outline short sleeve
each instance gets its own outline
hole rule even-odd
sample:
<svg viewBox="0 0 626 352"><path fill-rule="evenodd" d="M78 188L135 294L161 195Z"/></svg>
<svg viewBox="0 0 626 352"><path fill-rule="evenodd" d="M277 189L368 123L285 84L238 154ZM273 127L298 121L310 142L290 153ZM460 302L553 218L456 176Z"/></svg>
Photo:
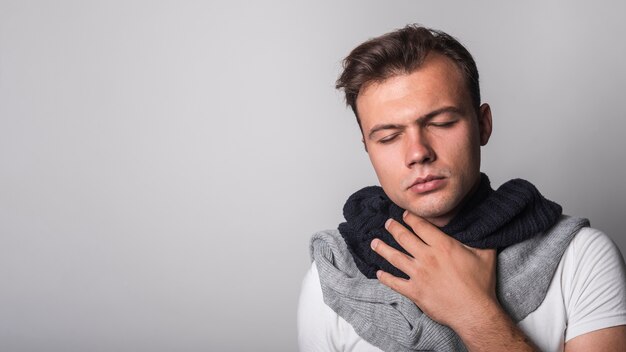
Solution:
<svg viewBox="0 0 626 352"><path fill-rule="evenodd" d="M337 329L337 321L338 315L324 303L323 296L315 263L314 261L305 275L303 281L299 300L297 321L299 350L302 352L325 351L341 351L336 344L334 333Z"/></svg>
<svg viewBox="0 0 626 352"><path fill-rule="evenodd" d="M604 328L622 325L626 324L626 271L623 257L617 247L606 234L598 230L590 228L583 228L575 237L567 255L564 269L567 273L563 277L563 286L564 300L567 316L567 326L565 336L565 341L586 333Z"/></svg>

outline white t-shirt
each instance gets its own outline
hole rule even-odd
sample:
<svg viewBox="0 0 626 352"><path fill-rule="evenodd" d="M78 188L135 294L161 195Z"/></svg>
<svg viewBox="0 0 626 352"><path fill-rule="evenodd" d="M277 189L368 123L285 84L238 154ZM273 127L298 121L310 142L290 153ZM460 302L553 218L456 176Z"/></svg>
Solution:
<svg viewBox="0 0 626 352"><path fill-rule="evenodd" d="M544 300L538 308L517 324L542 351L563 351L565 342L575 337L591 331L614 326L626 325L626 270L623 259L616 245L601 231L590 228L582 228L570 243L559 263ZM378 352L382 351L361 338L355 331L351 325L324 303L317 268L314 262L303 280L298 310L298 337L300 352L315 351Z"/></svg>

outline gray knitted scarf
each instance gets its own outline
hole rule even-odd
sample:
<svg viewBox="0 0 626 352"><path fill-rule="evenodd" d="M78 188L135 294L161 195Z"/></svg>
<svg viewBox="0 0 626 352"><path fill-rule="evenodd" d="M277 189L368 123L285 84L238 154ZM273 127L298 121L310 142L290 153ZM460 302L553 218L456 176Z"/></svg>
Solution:
<svg viewBox="0 0 626 352"><path fill-rule="evenodd" d="M362 338L384 351L467 351L461 340L451 329L432 320L425 314L410 300L380 283L377 279L368 279L357 267L343 238L337 229L317 233L312 237L310 246L311 258L317 264L324 301L327 305L348 322ZM497 295L500 303L515 322L519 322L538 307L543 300L560 259L570 241L580 228L589 226L589 220L562 215L553 226L543 233L507 247L499 252L497 260Z"/></svg>

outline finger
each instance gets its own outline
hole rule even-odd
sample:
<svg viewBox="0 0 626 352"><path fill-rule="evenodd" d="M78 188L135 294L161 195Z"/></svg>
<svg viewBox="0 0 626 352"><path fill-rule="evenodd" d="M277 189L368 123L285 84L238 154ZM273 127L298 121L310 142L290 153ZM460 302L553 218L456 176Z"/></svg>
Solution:
<svg viewBox="0 0 626 352"><path fill-rule="evenodd" d="M382 241L378 239L374 239L371 243L371 248L378 254L386 260L395 267L403 272L409 276L410 270L414 264L413 259L406 254L388 245Z"/></svg>
<svg viewBox="0 0 626 352"><path fill-rule="evenodd" d="M382 270L378 270L376 273L378 280L383 284L389 287L395 291L406 296L409 289L407 288L408 284L408 280L401 278L395 276Z"/></svg>
<svg viewBox="0 0 626 352"><path fill-rule="evenodd" d="M452 238L443 232L437 227L426 220L406 210L403 215L403 220L410 226L413 231L422 241L428 245L433 246L448 244Z"/></svg>
<svg viewBox="0 0 626 352"><path fill-rule="evenodd" d="M416 257L419 251L425 244L419 237L410 230L405 227L400 223L391 218L385 223L385 227L393 237L400 246L408 252L414 257Z"/></svg>

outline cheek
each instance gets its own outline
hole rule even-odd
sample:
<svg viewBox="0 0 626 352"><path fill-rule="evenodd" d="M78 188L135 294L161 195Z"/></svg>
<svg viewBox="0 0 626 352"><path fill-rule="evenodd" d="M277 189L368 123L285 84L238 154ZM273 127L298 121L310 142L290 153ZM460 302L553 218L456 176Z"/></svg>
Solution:
<svg viewBox="0 0 626 352"><path fill-rule="evenodd" d="M480 148L478 136L476 133L472 133L472 129L467 129L465 130L459 131L460 133L447 139L448 142L445 146L451 159L450 162L457 166L456 168L459 169L458 165L464 170L471 172L475 165L474 164L478 163L480 152Z"/></svg>
<svg viewBox="0 0 626 352"><path fill-rule="evenodd" d="M371 148L369 152L370 160L381 184L384 185L389 182L393 182L396 178L400 177L399 172L402 168L401 160L399 158L400 153L392 150L394 148L387 148L381 149Z"/></svg>

